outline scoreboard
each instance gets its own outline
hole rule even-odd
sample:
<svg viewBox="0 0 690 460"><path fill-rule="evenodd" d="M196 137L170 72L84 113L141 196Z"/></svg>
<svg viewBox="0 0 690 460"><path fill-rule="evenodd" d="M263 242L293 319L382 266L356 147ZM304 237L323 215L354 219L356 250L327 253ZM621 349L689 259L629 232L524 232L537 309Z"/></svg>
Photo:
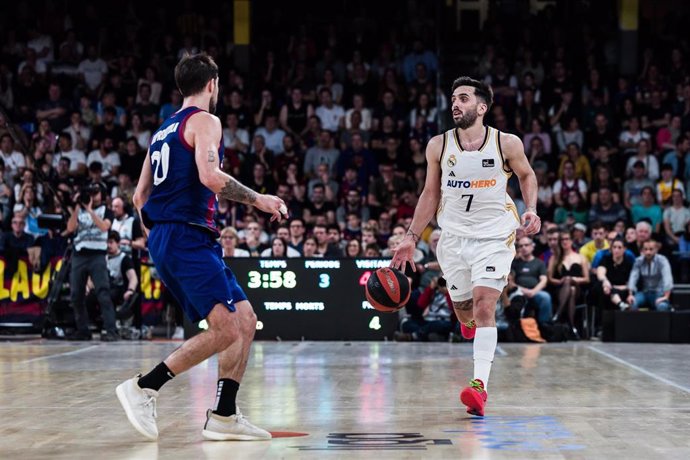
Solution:
<svg viewBox="0 0 690 460"><path fill-rule="evenodd" d="M255 258L228 258L224 260L232 270L252 305L257 316L256 340L379 340L392 339L399 322L397 313L383 313L373 309L365 297L365 285L372 272L377 268L390 266L390 259L339 259L297 258L265 259ZM187 325L186 338L199 331L199 325Z"/></svg>

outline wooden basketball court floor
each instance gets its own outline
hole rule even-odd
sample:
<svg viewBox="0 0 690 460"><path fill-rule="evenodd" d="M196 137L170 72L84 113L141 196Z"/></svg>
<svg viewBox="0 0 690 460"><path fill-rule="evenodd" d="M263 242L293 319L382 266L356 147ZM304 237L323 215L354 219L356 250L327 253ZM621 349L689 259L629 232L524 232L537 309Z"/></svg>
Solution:
<svg viewBox="0 0 690 460"><path fill-rule="evenodd" d="M590 342L539 345L499 344L489 386L487 418L467 416L457 397L460 388L472 374L471 345L439 343L256 342L239 395L240 406L249 420L277 434L271 442L207 442L200 437L206 410L214 401L217 362L212 358L163 387L158 403L159 442L146 442L129 424L115 396L115 386L138 371L147 371L180 343L166 342L71 343L36 340L0 343L0 459L21 459L326 459L395 458L541 459L552 458L575 459L689 459L690 455L690 345L600 343Z"/></svg>

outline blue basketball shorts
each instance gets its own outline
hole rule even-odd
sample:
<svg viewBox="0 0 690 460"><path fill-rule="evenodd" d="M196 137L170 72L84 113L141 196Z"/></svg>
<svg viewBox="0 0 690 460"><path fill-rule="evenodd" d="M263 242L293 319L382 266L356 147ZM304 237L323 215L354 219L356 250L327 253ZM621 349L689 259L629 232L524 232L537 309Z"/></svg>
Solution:
<svg viewBox="0 0 690 460"><path fill-rule="evenodd" d="M178 302L189 319L194 322L205 319L217 303L225 305L229 310L235 312L235 303L248 299L232 272L225 264L222 258L222 248L209 232L184 223L156 223L150 231L148 242L149 252L162 281Z"/></svg>

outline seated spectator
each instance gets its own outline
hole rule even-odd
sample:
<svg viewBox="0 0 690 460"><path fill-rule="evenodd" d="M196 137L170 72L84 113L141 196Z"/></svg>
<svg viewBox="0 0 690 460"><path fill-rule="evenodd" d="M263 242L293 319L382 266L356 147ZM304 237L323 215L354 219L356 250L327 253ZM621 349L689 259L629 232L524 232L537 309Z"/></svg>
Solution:
<svg viewBox="0 0 690 460"><path fill-rule="evenodd" d="M627 243L614 229L608 232L606 238L607 242L610 246L614 240L618 238L622 241L625 247L624 250L624 258L630 263L631 267L637 256L627 247ZM596 270L601 263L604 258L610 256L612 252L610 247L607 249L602 249L597 252L594 257L591 264L592 270L596 275ZM636 229L632 228L630 229L634 231Z"/></svg>
<svg viewBox="0 0 690 460"><path fill-rule="evenodd" d="M84 151L87 146L87 142L91 137L91 128L82 121L82 117L80 111L73 111L70 116L70 125L62 132L69 134L72 140L72 145L79 150Z"/></svg>
<svg viewBox="0 0 690 460"><path fill-rule="evenodd" d="M238 246L239 248L248 251L251 257L259 257L262 251L270 247L263 241L268 241L268 235L262 229L261 225L257 221L248 223L246 229L239 234L244 233L244 242Z"/></svg>
<svg viewBox="0 0 690 460"><path fill-rule="evenodd" d="M304 235L306 230L304 222L301 218L297 217L293 217L290 221L289 226L289 232L290 236L288 242L288 246L296 250L301 253L303 253Z"/></svg>
<svg viewBox="0 0 690 460"><path fill-rule="evenodd" d="M590 265L598 251L609 248L609 243L605 237L606 235L606 228L602 222L594 222L591 226L591 232L592 238L589 242L585 244L579 249L579 253L586 258Z"/></svg>
<svg viewBox="0 0 690 460"><path fill-rule="evenodd" d="M670 164L673 169L673 175L678 178L689 177L687 173L690 166L690 163L686 162L686 158L690 152L690 137L679 135L676 141L675 150L667 153L663 156L662 164Z"/></svg>
<svg viewBox="0 0 690 460"><path fill-rule="evenodd" d="M643 308L660 311L670 311L670 297L673 286L673 278L670 263L665 256L658 254L658 244L655 240L651 239L644 242L642 249L642 255L637 258L633 267L627 284L630 292L627 301L633 311ZM638 290L638 282L642 287Z"/></svg>
<svg viewBox="0 0 690 460"><path fill-rule="evenodd" d="M53 156L52 166L57 169L61 158L68 158L70 161L70 167L69 174L74 177L84 176L86 174L87 166L86 156L83 152L72 147L72 143L71 136L66 133L59 134L58 142L59 152Z"/></svg>
<svg viewBox="0 0 690 460"><path fill-rule="evenodd" d="M651 138L648 132L640 130L640 119L636 116L634 116L629 119L629 124L628 128L620 133L619 140L619 148L624 155L633 155L637 153L639 144L642 140L650 141Z"/></svg>
<svg viewBox="0 0 690 460"><path fill-rule="evenodd" d="M644 187L641 194L641 203L633 206L631 212L632 222L635 224L643 220L647 220L652 224L653 232L658 234L663 218L662 208L657 204L656 204L654 191L652 187Z"/></svg>
<svg viewBox="0 0 690 460"><path fill-rule="evenodd" d="M12 186L15 176L17 176L22 168L26 167L26 161L24 155L14 149L14 142L10 134L6 133L0 137L0 159L2 159L4 166L4 182Z"/></svg>
<svg viewBox="0 0 690 460"><path fill-rule="evenodd" d="M353 103L352 108L348 109L345 113L344 127L348 130L355 128L365 132L370 131L372 126L372 112L364 104L365 102L363 94L354 94L352 98ZM352 117L355 112L360 114L360 118L358 123L353 123Z"/></svg>
<svg viewBox="0 0 690 460"><path fill-rule="evenodd" d="M620 220L627 221L627 213L625 209L622 205L614 201L613 194L608 186L603 186L598 190L595 201L589 211L588 222L589 220L590 225L594 222L600 221L605 225L612 228L616 222Z"/></svg>
<svg viewBox="0 0 690 460"><path fill-rule="evenodd" d="M628 285L628 281L633 268L634 262L627 258L625 255L626 248L623 240L617 237L612 243L611 249L607 255L602 258L601 263L596 269L596 277L599 283L594 290L594 297L598 299L596 304L599 309L607 309L618 308L622 310L629 309L629 304L625 302L629 298Z"/></svg>
<svg viewBox="0 0 690 460"><path fill-rule="evenodd" d="M18 214L14 214L11 220L11 231L4 233L0 245L0 252L5 255L10 257L14 255L16 261L20 255L24 254L28 248L34 243L34 237L25 231L26 223L24 216Z"/></svg>
<svg viewBox="0 0 690 460"><path fill-rule="evenodd" d="M509 277L508 286L509 291L515 288L519 290L519 294L525 297L528 306L536 309L536 318L539 323L547 323L551 321L553 316L551 295L545 290L548 282L546 266L542 260L535 258L533 254L534 248L534 243L530 237L521 237L516 245L518 253L517 257L513 260Z"/></svg>
<svg viewBox="0 0 690 460"><path fill-rule="evenodd" d="M341 152L331 146L332 137L330 132L324 129L320 131L318 139L318 146L311 147L307 150L303 166L304 174L309 178L314 177L317 173L317 168L319 164L326 163L329 167L329 171L331 176L335 177L337 162Z"/></svg>
<svg viewBox="0 0 690 460"><path fill-rule="evenodd" d="M361 242L356 238L351 238L347 243L345 248L344 255L347 258L359 258L363 257L363 254Z"/></svg>
<svg viewBox="0 0 690 460"><path fill-rule="evenodd" d="M116 180L121 164L119 154L118 154L112 138L106 136L100 143L99 147L91 152L89 154L86 161L89 167L96 162L100 163L102 166L102 177L104 181L109 182Z"/></svg>
<svg viewBox="0 0 690 460"><path fill-rule="evenodd" d="M684 193L679 189L675 189L672 193L671 205L664 210L663 215L664 232L666 236L667 244L673 247L677 247L679 243L680 237L684 232L687 225L690 220L690 209L685 205L684 198Z"/></svg>
<svg viewBox="0 0 690 460"><path fill-rule="evenodd" d="M225 227L221 232L220 237L220 241L223 252L223 257L249 257L251 256L248 250L241 249L236 247L239 241L237 231L232 227Z"/></svg>
<svg viewBox="0 0 690 460"><path fill-rule="evenodd" d="M324 217L327 224L336 223L335 216L336 207L332 202L326 201L326 190L323 184L315 184L313 187L311 201L306 204L304 209L303 216L304 221L309 225L312 225L316 223L318 217Z"/></svg>
<svg viewBox="0 0 690 460"><path fill-rule="evenodd" d="M451 319L452 313L452 301L448 292L448 287L444 278L434 277L422 292L417 301L417 307L422 313L421 318L415 314L402 323L402 333L396 333L396 340L401 341L446 341L453 327Z"/></svg>
<svg viewBox="0 0 690 460"><path fill-rule="evenodd" d="M336 199L339 195L339 185L337 181L333 180L329 173L329 169L327 164L323 163L317 166L317 174L307 183L307 195L310 200L313 198L313 188L317 185L324 185L324 195L326 201L336 204L338 200Z"/></svg>
<svg viewBox="0 0 690 460"><path fill-rule="evenodd" d="M546 157L556 157L556 155L552 155L551 139L548 133L543 131L543 124L541 120L537 118L533 119L530 127L531 131L524 135L523 140L524 145L532 146L532 140L536 138L541 139L541 146ZM547 161L550 165L554 162Z"/></svg>
<svg viewBox="0 0 690 460"><path fill-rule="evenodd" d="M650 153L650 144L648 140L641 140L638 144L636 154L630 157L626 163L625 174L626 177L633 177L634 173L633 169L638 162L641 162L645 168L646 177L654 183L660 176L659 163L655 156Z"/></svg>
<svg viewBox="0 0 690 460"><path fill-rule="evenodd" d="M581 149L576 143L571 143L566 146L565 152L564 150L565 155L562 156L559 171L559 177L563 177L563 166L565 161L569 160L575 165L575 177L584 180L588 185L592 183L592 173L589 159L582 154Z"/></svg>
<svg viewBox="0 0 690 460"><path fill-rule="evenodd" d="M283 139L286 133L278 127L277 118L274 114L269 114L266 118L265 125L258 128L255 132L255 136L259 135L263 137L265 141L266 148L271 151L275 155L279 155L283 153ZM254 152L254 145L251 151Z"/></svg>
<svg viewBox="0 0 690 460"><path fill-rule="evenodd" d="M593 178L593 182L590 188L590 202L593 206L597 202L600 189L606 187L611 194L611 198L614 203L621 203L621 198L618 185L612 174L612 170L608 165L598 164L595 170L595 174Z"/></svg>
<svg viewBox="0 0 690 460"><path fill-rule="evenodd" d="M316 253L326 258L337 258L341 253L340 249L329 241L328 229L326 225L320 224L314 225L312 233L317 243Z"/></svg>
<svg viewBox="0 0 690 460"><path fill-rule="evenodd" d="M303 245L303 257L308 258L322 258L323 254L318 253L317 250L318 244L316 238L311 236L306 238L305 239Z"/></svg>
<svg viewBox="0 0 690 460"><path fill-rule="evenodd" d="M238 154L246 154L249 148L249 134L247 130L239 128L237 114L232 112L226 115L225 122L225 127L223 130L223 141L225 149L234 151ZM282 144L277 151L282 152L283 150ZM271 149L271 146L266 142L267 148ZM266 137L265 133L260 133L258 129L257 134L262 134Z"/></svg>
<svg viewBox="0 0 690 460"><path fill-rule="evenodd" d="M141 149L135 137L129 137L126 142L124 152L120 153L120 165L119 172L127 174L130 178L138 180L144 162L146 157L146 151Z"/></svg>
<svg viewBox="0 0 690 460"><path fill-rule="evenodd" d="M280 124L281 128L287 133L289 133L296 138L300 138L304 136L308 129L308 120L314 116L314 110L312 105L303 100L302 89L295 85L290 92L290 100L282 106L279 116Z"/></svg>
<svg viewBox="0 0 690 460"><path fill-rule="evenodd" d="M568 201L561 206L557 207L554 213L554 222L557 224L565 224L572 225L575 223L580 223L585 224L588 222L589 210L586 203L578 190L570 190L568 194L567 200Z"/></svg>
<svg viewBox="0 0 690 460"><path fill-rule="evenodd" d="M182 102L182 97L178 89L174 88L170 93L170 102L162 105L159 112L159 116L158 120L159 124L161 124L181 108Z"/></svg>
<svg viewBox="0 0 690 460"><path fill-rule="evenodd" d="M571 145L576 146L578 150L583 149L584 139L584 135L579 126L579 123L577 117L572 117L566 122L565 129L556 131L556 139L561 153L567 152Z"/></svg>
<svg viewBox="0 0 690 460"><path fill-rule="evenodd" d="M130 118L130 128L127 130L126 135L127 138L133 137L136 138L138 144L141 149L147 150L149 146L151 138L151 131L145 128L143 120L141 114L137 112L133 112Z"/></svg>
<svg viewBox="0 0 690 460"><path fill-rule="evenodd" d="M654 190L654 184L650 179L646 177L645 168L645 164L641 161L636 161L633 165L633 175L630 179L626 180L623 187L624 193L624 204L627 209L632 209L633 206L641 204L642 200L642 190L646 187L650 187Z"/></svg>
<svg viewBox="0 0 690 460"><path fill-rule="evenodd" d="M263 257L273 258L296 257L301 257L300 253L294 249L288 246L285 240L280 237L276 236L271 240L270 247L262 251L260 256Z"/></svg>
<svg viewBox="0 0 690 460"><path fill-rule="evenodd" d="M577 178L575 174L575 165L571 160L567 159L562 163L559 178L553 185L553 195L555 203L559 206L563 206L567 201L570 190L578 190L581 196L586 196L588 188L586 182L582 179Z"/></svg>
<svg viewBox="0 0 690 460"><path fill-rule="evenodd" d="M371 243L373 244L368 244L364 252L364 257L367 258L380 258L382 257L381 250L378 244L376 243Z"/></svg>
<svg viewBox="0 0 690 460"><path fill-rule="evenodd" d="M672 192L675 190L680 190L684 196L685 189L682 181L674 177L673 176L673 167L669 164L664 164L661 169L661 177L656 185L656 198L658 203L664 206L671 204Z"/></svg>
<svg viewBox="0 0 690 460"><path fill-rule="evenodd" d="M35 190L32 185L24 185L21 190L19 199L13 207L13 213L15 217L20 216L25 223L24 231L35 238L47 233L47 230L38 228L38 218L43 212L40 207L39 203L37 199Z"/></svg>
<svg viewBox="0 0 690 460"><path fill-rule="evenodd" d="M590 278L589 265L585 257L574 250L572 243L573 239L571 233L561 232L559 238L559 246L555 255L549 260L548 273L549 283L557 289L557 297L558 305L553 320L555 322L562 318L563 314L567 307L567 319L575 337L579 337L579 333L575 325L575 310L582 294L582 289L589 284Z"/></svg>
<svg viewBox="0 0 690 460"><path fill-rule="evenodd" d="M315 115L320 119L322 128L333 133L337 132L344 124L345 111L341 106L334 103L330 89L324 87L319 92L319 96L321 104L315 109Z"/></svg>
<svg viewBox="0 0 690 460"><path fill-rule="evenodd" d="M36 200L39 204L39 205L43 204L43 185L37 181L35 176L35 172L32 168L27 168L23 170L21 177L21 181L17 181L14 186L14 192L15 200L21 202L21 191L27 187L33 188L36 196Z"/></svg>

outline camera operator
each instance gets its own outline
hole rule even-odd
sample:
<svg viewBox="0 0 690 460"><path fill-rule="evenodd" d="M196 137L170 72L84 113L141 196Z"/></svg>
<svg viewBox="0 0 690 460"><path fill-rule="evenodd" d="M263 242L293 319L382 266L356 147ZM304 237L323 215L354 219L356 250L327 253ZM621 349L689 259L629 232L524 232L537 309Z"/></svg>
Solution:
<svg viewBox="0 0 690 460"><path fill-rule="evenodd" d="M107 247L107 268L109 277L110 287L109 293L113 304L122 304L127 302L136 292L138 284L138 280L132 259L127 253L122 252L120 246L121 238L117 231L110 231L108 234ZM97 290L93 289L92 283L89 283L86 299L87 306L89 311L95 311L95 305L100 301L97 295Z"/></svg>
<svg viewBox="0 0 690 460"><path fill-rule="evenodd" d="M105 188L96 184L90 184L79 192L75 198L75 206L69 208L71 214L67 224L67 230L74 235L73 241L74 247L70 276L71 302L75 314L76 330L69 338L73 340L91 340L91 334L89 330L89 320L85 303L85 295L87 280L90 275L95 288L95 292L101 307L105 332L101 333L101 341L117 341L118 337L115 321L115 311L110 295L110 286L106 262L107 238L113 217L111 212L104 204Z"/></svg>

